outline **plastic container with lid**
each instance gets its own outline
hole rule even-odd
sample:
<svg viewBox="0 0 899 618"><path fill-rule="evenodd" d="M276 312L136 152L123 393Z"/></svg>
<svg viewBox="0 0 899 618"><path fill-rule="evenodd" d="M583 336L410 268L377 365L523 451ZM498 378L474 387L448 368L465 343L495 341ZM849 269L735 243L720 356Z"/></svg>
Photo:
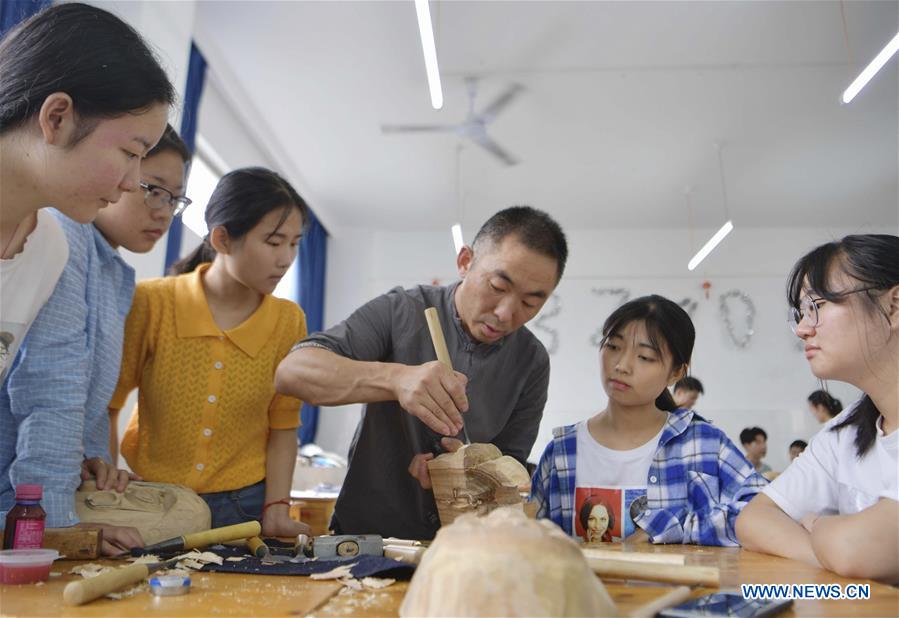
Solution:
<svg viewBox="0 0 899 618"><path fill-rule="evenodd" d="M16 505L8 511L5 523L3 546L4 550L21 549L41 549L43 542L43 536L46 514L40 504L42 496L42 486L38 484L18 484L16 488Z"/></svg>
<svg viewBox="0 0 899 618"><path fill-rule="evenodd" d="M28 584L48 580L52 562L60 557L56 550L44 549L16 549L0 551L0 584Z"/></svg>
<svg viewBox="0 0 899 618"><path fill-rule="evenodd" d="M152 577L149 581L151 593L157 596L173 596L185 594L190 591L191 581L190 576L178 575L159 575L161 576Z"/></svg>

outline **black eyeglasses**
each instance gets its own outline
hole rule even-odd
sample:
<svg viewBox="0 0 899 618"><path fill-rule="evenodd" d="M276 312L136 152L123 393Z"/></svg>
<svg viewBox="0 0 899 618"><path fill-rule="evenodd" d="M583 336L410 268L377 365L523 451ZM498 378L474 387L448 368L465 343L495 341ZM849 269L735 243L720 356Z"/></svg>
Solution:
<svg viewBox="0 0 899 618"><path fill-rule="evenodd" d="M818 327L819 321L819 310L818 303L828 299L820 298L814 298L809 294L800 300L800 307L790 307L788 321L792 332L796 334L800 324L804 319L811 328ZM832 296L839 298L862 292L880 289L876 287L866 287L847 291L835 294Z"/></svg>
<svg viewBox="0 0 899 618"><path fill-rule="evenodd" d="M184 196L176 196L171 192L163 187L157 185L141 182L140 187L145 191L144 200L146 205L152 209L156 210L166 208L170 210L173 217L179 216L193 201Z"/></svg>

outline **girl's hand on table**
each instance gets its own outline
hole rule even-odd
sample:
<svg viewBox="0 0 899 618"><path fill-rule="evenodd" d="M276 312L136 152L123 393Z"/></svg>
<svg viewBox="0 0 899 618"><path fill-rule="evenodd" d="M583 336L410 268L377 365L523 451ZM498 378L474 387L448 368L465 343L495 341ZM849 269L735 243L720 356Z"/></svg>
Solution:
<svg viewBox="0 0 899 618"><path fill-rule="evenodd" d="M294 520L289 517L289 510L287 504L278 504L270 506L264 513L262 520L262 535L265 537L295 537L300 534L311 535L311 529L309 525Z"/></svg>

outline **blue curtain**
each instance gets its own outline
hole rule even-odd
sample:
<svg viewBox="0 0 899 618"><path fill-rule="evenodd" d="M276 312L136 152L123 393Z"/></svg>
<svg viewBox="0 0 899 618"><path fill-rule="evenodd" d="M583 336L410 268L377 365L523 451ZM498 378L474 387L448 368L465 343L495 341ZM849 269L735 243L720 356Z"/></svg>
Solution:
<svg viewBox="0 0 899 618"><path fill-rule="evenodd" d="M305 314L309 334L323 330L327 237L327 232L312 212L310 212L308 226L300 243L298 259L298 301ZM301 427L297 430L301 444L314 442L317 433L319 409L304 402L301 413Z"/></svg>
<svg viewBox="0 0 899 618"><path fill-rule="evenodd" d="M200 99L203 91L207 67L206 61L199 49L192 42L188 70L188 74L185 92L180 135L192 153L195 153L195 146ZM168 234L164 269L163 274L167 272L170 266L180 258L183 224L180 217L172 220Z"/></svg>
<svg viewBox="0 0 899 618"><path fill-rule="evenodd" d="M51 4L51 0L0 0L0 38L13 27Z"/></svg>

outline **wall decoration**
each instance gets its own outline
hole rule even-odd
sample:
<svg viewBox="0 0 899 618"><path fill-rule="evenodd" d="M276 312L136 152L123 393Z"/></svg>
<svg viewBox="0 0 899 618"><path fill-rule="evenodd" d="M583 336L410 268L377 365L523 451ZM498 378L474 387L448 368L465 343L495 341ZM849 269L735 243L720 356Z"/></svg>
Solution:
<svg viewBox="0 0 899 618"><path fill-rule="evenodd" d="M729 335L736 345L740 348L745 348L754 334L753 328L756 312L755 306L749 295L737 289L732 289L720 295L719 300L719 309L723 320ZM728 302L731 298L735 298L741 301L745 309L744 317L745 321L745 331L742 335L738 335L735 328L734 322L731 318L731 311Z"/></svg>
<svg viewBox="0 0 899 618"><path fill-rule="evenodd" d="M560 345L558 330L547 325L547 321L559 315L561 311L561 301L558 294L553 294L547 302L547 306L543 308L540 315L535 321L533 326L534 330L544 331L549 337L549 343L546 347L549 354L553 355L557 353Z"/></svg>
<svg viewBox="0 0 899 618"><path fill-rule="evenodd" d="M619 298L615 308L620 306L627 302L631 294L630 290L623 288L592 288L591 292L596 295L601 296L616 296ZM600 326L590 337L589 342L593 347L600 347L602 342L602 330Z"/></svg>
<svg viewBox="0 0 899 618"><path fill-rule="evenodd" d="M692 319L698 306L698 302L690 297L686 297L678 302L678 305L683 308Z"/></svg>

